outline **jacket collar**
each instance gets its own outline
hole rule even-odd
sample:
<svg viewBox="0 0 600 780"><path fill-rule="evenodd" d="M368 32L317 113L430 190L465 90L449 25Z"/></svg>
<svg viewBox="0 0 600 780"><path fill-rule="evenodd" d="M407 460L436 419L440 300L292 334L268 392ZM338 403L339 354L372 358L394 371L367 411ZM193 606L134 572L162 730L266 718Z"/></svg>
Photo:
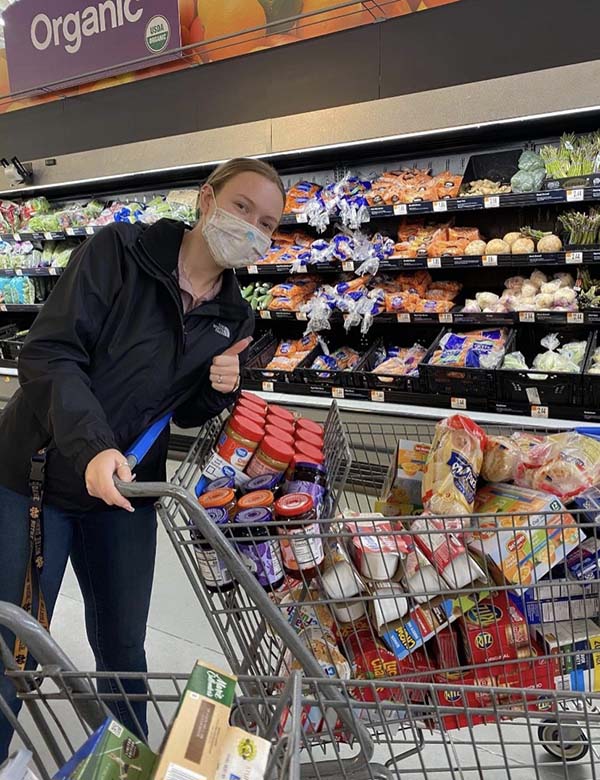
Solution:
<svg viewBox="0 0 600 780"><path fill-rule="evenodd" d="M143 251L140 258L146 268L152 275L164 277L169 283L173 283L173 274L177 270L182 239L185 231L189 229L183 222L167 219L162 219L153 225L146 227L138 238L138 243ZM221 290L215 299L202 304L190 312L190 316L220 317L231 320L244 321L253 315L248 304L242 297L238 282L233 271L225 268L222 275L223 282ZM145 261L146 258L152 261L150 269Z"/></svg>

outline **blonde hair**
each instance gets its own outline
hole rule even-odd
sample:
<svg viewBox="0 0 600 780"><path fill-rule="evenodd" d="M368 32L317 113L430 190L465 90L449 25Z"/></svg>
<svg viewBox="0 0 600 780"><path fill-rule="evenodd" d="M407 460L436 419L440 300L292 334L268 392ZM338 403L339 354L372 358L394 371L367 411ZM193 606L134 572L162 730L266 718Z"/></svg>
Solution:
<svg viewBox="0 0 600 780"><path fill-rule="evenodd" d="M262 160L247 158L235 158L219 165L210 175L205 183L211 186L215 194L229 181L237 175L242 173L249 172L255 173L264 177L276 185L279 189L284 202L286 201L286 191L282 181L276 170L270 165Z"/></svg>

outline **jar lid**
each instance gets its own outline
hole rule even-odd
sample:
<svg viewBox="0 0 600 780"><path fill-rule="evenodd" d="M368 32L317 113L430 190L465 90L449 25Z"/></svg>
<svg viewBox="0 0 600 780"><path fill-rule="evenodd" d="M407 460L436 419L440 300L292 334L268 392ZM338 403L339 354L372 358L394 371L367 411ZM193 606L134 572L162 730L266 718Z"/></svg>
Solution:
<svg viewBox="0 0 600 780"><path fill-rule="evenodd" d="M260 490L248 493L239 499L237 505L238 510L248 509L258 507L271 507L274 502L274 496L272 492L268 490Z"/></svg>
<svg viewBox="0 0 600 780"><path fill-rule="evenodd" d="M228 423L233 431L249 441L256 442L260 442L264 435L264 430L261 426L240 413L240 414L230 417Z"/></svg>
<svg viewBox="0 0 600 780"><path fill-rule="evenodd" d="M296 493L283 496L275 503L275 510L277 515L285 517L295 517L311 511L314 507L314 503L313 499L310 495L303 493Z"/></svg>
<svg viewBox="0 0 600 780"><path fill-rule="evenodd" d="M258 426L262 428L264 426L265 420L264 416L258 411L257 407L245 406L236 406L233 411L232 418L242 417Z"/></svg>
<svg viewBox="0 0 600 780"><path fill-rule="evenodd" d="M294 431L294 427L293 423L283 418L276 415L272 415L267 411L266 423L276 427L293 436Z"/></svg>
<svg viewBox="0 0 600 780"><path fill-rule="evenodd" d="M260 406L249 400L245 398L240 397L235 405L235 411L239 410L250 411L254 414L258 415L264 420L266 413L266 407Z"/></svg>
<svg viewBox="0 0 600 780"><path fill-rule="evenodd" d="M302 441L297 441L295 445L296 453L307 457L308 460L315 463L322 464L324 460L324 455L320 448L315 447Z"/></svg>
<svg viewBox="0 0 600 780"><path fill-rule="evenodd" d="M290 446L294 446L294 438L292 434L285 430L269 423L267 423L265 427L265 436L272 436L289 445Z"/></svg>
<svg viewBox="0 0 600 780"><path fill-rule="evenodd" d="M245 390L241 392L240 398L252 403L262 408L269 406L265 400L255 394Z"/></svg>
<svg viewBox="0 0 600 780"><path fill-rule="evenodd" d="M235 488L235 480L233 476L224 476L211 482L208 486L206 492L224 488Z"/></svg>
<svg viewBox="0 0 600 780"><path fill-rule="evenodd" d="M274 460L288 464L294 455L293 447L272 436L266 436L262 441L260 445L260 449L266 456L271 458Z"/></svg>
<svg viewBox="0 0 600 780"><path fill-rule="evenodd" d="M237 523L267 523L272 521L272 513L267 507L255 507L242 510L236 514L235 521Z"/></svg>
<svg viewBox="0 0 600 780"><path fill-rule="evenodd" d="M204 508L226 507L235 501L235 493L233 489L227 488L220 488L220 489L208 491L200 497L199 502Z"/></svg>
<svg viewBox="0 0 600 780"><path fill-rule="evenodd" d="M211 521L217 525L222 525L227 523L229 519L228 513L226 509L218 507L206 508L206 512L209 517Z"/></svg>
<svg viewBox="0 0 600 780"><path fill-rule="evenodd" d="M248 493L265 490L272 491L276 489L282 479L282 474L269 474L260 475L249 480L243 488L244 492Z"/></svg>
<svg viewBox="0 0 600 780"><path fill-rule="evenodd" d="M311 460L307 455L296 453L293 457L291 461L289 466L292 471L299 467L307 465L311 467L320 469L325 470L321 463L316 462Z"/></svg>
<svg viewBox="0 0 600 780"><path fill-rule="evenodd" d="M313 433L306 430L301 429L296 431L295 435L297 442L303 442L309 445L318 449L318 450L322 450L323 445L323 441L321 437Z"/></svg>
<svg viewBox="0 0 600 780"><path fill-rule="evenodd" d="M307 418L300 417L296 422L296 429L300 429L309 431L322 438L324 435L324 430L323 426L316 422Z"/></svg>
<svg viewBox="0 0 600 780"><path fill-rule="evenodd" d="M293 414L287 410L282 407L277 405L271 404L268 408L268 414L279 417L293 424L295 423L295 418Z"/></svg>

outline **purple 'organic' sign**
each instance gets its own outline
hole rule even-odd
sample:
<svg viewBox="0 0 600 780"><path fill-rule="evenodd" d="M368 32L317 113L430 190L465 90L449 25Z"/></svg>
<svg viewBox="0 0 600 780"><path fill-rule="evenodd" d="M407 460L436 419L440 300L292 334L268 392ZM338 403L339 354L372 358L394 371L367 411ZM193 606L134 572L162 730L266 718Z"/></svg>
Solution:
<svg viewBox="0 0 600 780"><path fill-rule="evenodd" d="M41 86L67 79L71 83L103 76L80 78L83 74L106 68L116 69L120 72L138 69L149 64L123 67L123 64L153 55L152 64L176 57L162 53L181 47L178 0L73 0L20 0L8 7L4 13L6 51L12 93L35 89Z"/></svg>

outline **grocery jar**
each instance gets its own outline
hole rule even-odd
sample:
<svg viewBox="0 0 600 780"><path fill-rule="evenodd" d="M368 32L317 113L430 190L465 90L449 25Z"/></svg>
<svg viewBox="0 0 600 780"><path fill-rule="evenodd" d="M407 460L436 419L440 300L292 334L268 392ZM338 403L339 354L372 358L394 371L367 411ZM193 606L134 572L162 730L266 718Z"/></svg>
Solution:
<svg viewBox="0 0 600 780"><path fill-rule="evenodd" d="M295 418L293 414L287 410L282 407L277 405L272 404L268 406L267 412L267 416L273 417L277 417L289 423L293 426L295 425Z"/></svg>
<svg viewBox="0 0 600 780"><path fill-rule="evenodd" d="M243 488L244 493L251 493L257 491L267 490L276 495L282 482L283 474L264 474L249 480Z"/></svg>
<svg viewBox="0 0 600 780"><path fill-rule="evenodd" d="M323 438L305 429L295 429L295 439L297 443L302 442L319 450L323 450Z"/></svg>
<svg viewBox="0 0 600 780"><path fill-rule="evenodd" d="M305 430L319 436L322 440L324 436L324 430L323 426L316 422L307 418L301 418L296 419L296 431Z"/></svg>
<svg viewBox="0 0 600 780"><path fill-rule="evenodd" d="M294 427L293 423L288 420L282 418L275 415L271 415L267 412L266 420L266 424L277 428L281 430L287 434L293 437L294 433Z"/></svg>
<svg viewBox="0 0 600 780"><path fill-rule="evenodd" d="M256 407L249 408L236 406L231 415L232 418L241 417L251 422L263 429L265 422L265 418Z"/></svg>
<svg viewBox="0 0 600 780"><path fill-rule="evenodd" d="M225 425L216 445L216 453L235 468L243 471L253 455L264 435L264 428L240 414L229 418Z"/></svg>
<svg viewBox="0 0 600 780"><path fill-rule="evenodd" d="M259 507L272 509L275 501L273 493L268 490L260 490L258 491L248 492L237 501L236 514L246 509L258 508Z"/></svg>
<svg viewBox="0 0 600 780"><path fill-rule="evenodd" d="M289 432L281 428L271 424L265 424L265 436L272 436L289 445L293 447L294 443L294 436Z"/></svg>
<svg viewBox="0 0 600 780"><path fill-rule="evenodd" d="M217 479L209 483L205 492L207 492L224 488L235 489L235 478L232 476L225 476Z"/></svg>
<svg viewBox="0 0 600 780"><path fill-rule="evenodd" d="M263 409L267 407L268 405L266 401L255 394L244 389L241 393L240 398L245 400L256 405Z"/></svg>
<svg viewBox="0 0 600 780"><path fill-rule="evenodd" d="M301 441L296 441L295 446L295 453L306 457L306 461L321 464L324 462L324 454L319 448L311 446L311 445Z"/></svg>
<svg viewBox="0 0 600 780"><path fill-rule="evenodd" d="M280 546L278 539L273 536L275 528L270 532L268 526L273 524L272 512L264 506L241 510L236 516L233 532L238 550L249 569L263 588L270 590L280 587L284 580ZM252 527L245 527L248 523Z"/></svg>
<svg viewBox="0 0 600 780"><path fill-rule="evenodd" d="M297 493L286 495L277 500L275 506L276 520L281 538L281 548L284 569L288 575L296 579L308 581L320 571L324 558L323 540L319 535L319 524L315 522L316 516L313 498L309 494Z"/></svg>
<svg viewBox="0 0 600 780"><path fill-rule="evenodd" d="M235 405L234 412L238 410L241 411L248 411L253 414L258 415L264 420L266 414L267 408L264 406L260 406L242 397L240 397Z"/></svg>
<svg viewBox="0 0 600 780"><path fill-rule="evenodd" d="M310 495L313 499L317 518L321 517L321 511L324 505L327 488L327 480L325 467L319 464L301 461L296 463L284 488L286 493L304 493Z"/></svg>
<svg viewBox="0 0 600 780"><path fill-rule="evenodd" d="M228 488L221 488L214 490L210 490L205 493L199 498L199 502L202 507L206 509L210 509L215 508L224 509L233 520L236 504L235 490Z"/></svg>
<svg viewBox="0 0 600 780"><path fill-rule="evenodd" d="M246 474L251 478L268 473L284 474L295 452L292 447L269 435L263 439L247 467Z"/></svg>
<svg viewBox="0 0 600 780"><path fill-rule="evenodd" d="M210 544L204 541L200 533L196 530L191 530L192 539L196 540L194 551L202 579L207 589L211 592L223 592L231 590L234 585L233 579L226 564L221 560ZM206 513L211 521L217 526L222 526L230 521L227 510L220 508L206 508ZM229 538L229 533L224 529L224 534Z"/></svg>

